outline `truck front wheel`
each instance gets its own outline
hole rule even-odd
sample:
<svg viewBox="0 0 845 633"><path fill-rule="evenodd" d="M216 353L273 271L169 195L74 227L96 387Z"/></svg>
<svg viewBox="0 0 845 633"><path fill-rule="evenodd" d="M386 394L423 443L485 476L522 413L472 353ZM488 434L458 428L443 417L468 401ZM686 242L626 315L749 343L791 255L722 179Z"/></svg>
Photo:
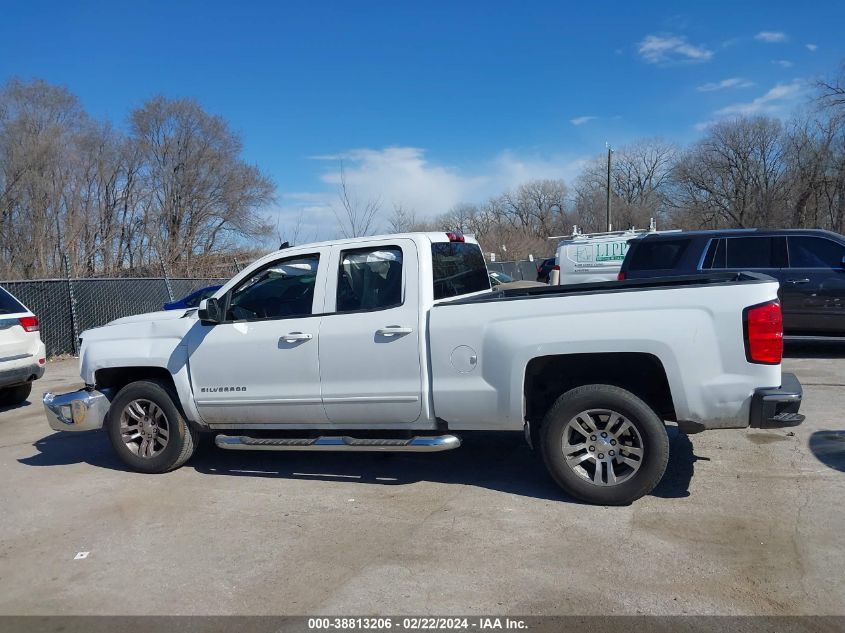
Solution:
<svg viewBox="0 0 845 633"><path fill-rule="evenodd" d="M125 464L134 470L146 473L162 473L178 468L191 457L197 444L198 434L184 418L175 403L170 391L161 384L153 381L137 381L124 386L111 403L106 422L107 433L114 449Z"/></svg>
<svg viewBox="0 0 845 633"><path fill-rule="evenodd" d="M628 504L652 491L662 478L668 462L669 443L664 423L648 405L632 393L616 386L596 384L577 387L561 395L546 415L540 432L541 450L546 467L555 481L570 495L586 502L604 505L621 505Z"/></svg>

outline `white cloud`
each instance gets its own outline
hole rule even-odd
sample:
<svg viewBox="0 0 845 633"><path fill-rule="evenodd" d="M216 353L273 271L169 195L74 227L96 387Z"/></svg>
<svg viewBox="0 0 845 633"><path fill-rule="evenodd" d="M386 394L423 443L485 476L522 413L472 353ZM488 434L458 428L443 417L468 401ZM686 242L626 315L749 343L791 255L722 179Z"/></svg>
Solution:
<svg viewBox="0 0 845 633"><path fill-rule="evenodd" d="M701 92L709 92L735 88L745 88L755 85L753 82L739 77L733 77L716 82L706 83L698 86L697 90Z"/></svg>
<svg viewBox="0 0 845 633"><path fill-rule="evenodd" d="M480 202L531 179L563 179L568 183L572 182L588 159L559 155L527 155L510 150L504 150L467 170L429 161L423 148L398 146L379 149L361 148L336 154L315 156L311 158L329 165L319 178L325 186L319 191L284 192L281 196L281 204L274 210L270 219L289 229L302 217L301 242L335 237L338 232L333 206L337 206L336 188L340 181L340 164L342 160L347 185L358 200L380 199L381 215L377 221L378 230L384 230L394 204L401 204L406 210L413 211L420 220L430 219L446 212L460 202Z"/></svg>
<svg viewBox="0 0 845 633"><path fill-rule="evenodd" d="M809 43L805 45L807 49L811 52L815 52L818 48L819 47L815 44Z"/></svg>
<svg viewBox="0 0 845 633"><path fill-rule="evenodd" d="M506 150L499 153L484 170L484 185L479 191L480 196L473 199L480 200L513 188L529 180L536 179L563 179L567 184L571 184L591 157L587 156L576 157L560 155L553 156L533 155L522 155L510 150Z"/></svg>
<svg viewBox="0 0 845 633"><path fill-rule="evenodd" d="M790 83L779 83L762 95L749 102L732 104L715 112L716 116L729 116L763 114L779 114L786 108L794 103L803 95L807 88L803 81L796 80Z"/></svg>
<svg viewBox="0 0 845 633"><path fill-rule="evenodd" d="M784 32L776 31L761 31L753 37L757 40L768 43L780 43L788 41L788 36Z"/></svg>
<svg viewBox="0 0 845 633"><path fill-rule="evenodd" d="M638 45L638 52L645 62L656 64L664 64L690 62L705 62L712 58L714 52L704 47L689 43L685 37L669 34L664 36L654 35L647 35Z"/></svg>
<svg viewBox="0 0 845 633"><path fill-rule="evenodd" d="M589 115L587 116L581 116L570 119L569 121L572 125L579 126L587 123L598 118L599 117Z"/></svg>
<svg viewBox="0 0 845 633"><path fill-rule="evenodd" d="M784 68L790 68L794 66L794 63L788 60L772 60L772 63L776 65L780 66Z"/></svg>
<svg viewBox="0 0 845 633"><path fill-rule="evenodd" d="M365 198L380 198L387 207L395 202L424 213L444 212L481 184L478 176L464 176L454 169L445 166L432 164L427 160L423 149L412 147L390 147L382 149L355 149L335 157L321 157L325 160L343 159L346 182L350 188ZM328 185L335 187L340 183L339 165L332 165L332 169L322 175L321 180Z"/></svg>

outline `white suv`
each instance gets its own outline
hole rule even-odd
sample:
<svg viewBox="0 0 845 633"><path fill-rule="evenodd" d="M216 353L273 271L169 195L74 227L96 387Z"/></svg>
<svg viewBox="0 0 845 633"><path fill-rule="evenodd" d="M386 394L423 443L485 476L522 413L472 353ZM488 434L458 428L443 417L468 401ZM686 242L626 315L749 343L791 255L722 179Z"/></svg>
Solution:
<svg viewBox="0 0 845 633"><path fill-rule="evenodd" d="M30 394L33 381L42 377L44 373L46 360L45 346L41 340L39 332L39 322L36 316L7 291L0 287L0 406L8 406L18 404L26 400Z"/></svg>

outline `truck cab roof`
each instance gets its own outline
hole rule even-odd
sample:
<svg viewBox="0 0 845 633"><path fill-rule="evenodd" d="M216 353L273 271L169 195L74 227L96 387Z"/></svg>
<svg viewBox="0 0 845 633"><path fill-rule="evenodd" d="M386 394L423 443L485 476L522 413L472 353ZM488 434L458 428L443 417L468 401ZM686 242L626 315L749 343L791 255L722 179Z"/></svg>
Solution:
<svg viewBox="0 0 845 633"><path fill-rule="evenodd" d="M385 234L328 240L288 246L283 249L270 253L264 258L295 250L363 244L370 242L388 239L412 239L416 241L426 240L433 243L441 243L453 241L471 243L478 243L473 234L464 234L456 232L433 232L420 232L412 232Z"/></svg>

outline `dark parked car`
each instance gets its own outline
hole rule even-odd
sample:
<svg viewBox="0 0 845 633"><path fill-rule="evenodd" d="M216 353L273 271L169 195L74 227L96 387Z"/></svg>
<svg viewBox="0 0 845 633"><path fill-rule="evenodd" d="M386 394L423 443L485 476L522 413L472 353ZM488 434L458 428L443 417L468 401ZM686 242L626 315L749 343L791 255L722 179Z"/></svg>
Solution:
<svg viewBox="0 0 845 633"><path fill-rule="evenodd" d="M180 309L197 308L202 300L211 297L222 285L214 285L202 288L180 299L164 304L163 310L173 310Z"/></svg>
<svg viewBox="0 0 845 633"><path fill-rule="evenodd" d="M763 273L779 279L785 333L793 335L828 336L845 336L845 236L824 230L790 229L777 230L737 229L733 230L673 232L646 235L632 239L619 275L619 280L708 273L719 271L750 271Z"/></svg>
<svg viewBox="0 0 845 633"><path fill-rule="evenodd" d="M537 268L537 282L548 283L549 281L549 276L552 269L555 265L555 258L554 257L543 260L542 262Z"/></svg>

